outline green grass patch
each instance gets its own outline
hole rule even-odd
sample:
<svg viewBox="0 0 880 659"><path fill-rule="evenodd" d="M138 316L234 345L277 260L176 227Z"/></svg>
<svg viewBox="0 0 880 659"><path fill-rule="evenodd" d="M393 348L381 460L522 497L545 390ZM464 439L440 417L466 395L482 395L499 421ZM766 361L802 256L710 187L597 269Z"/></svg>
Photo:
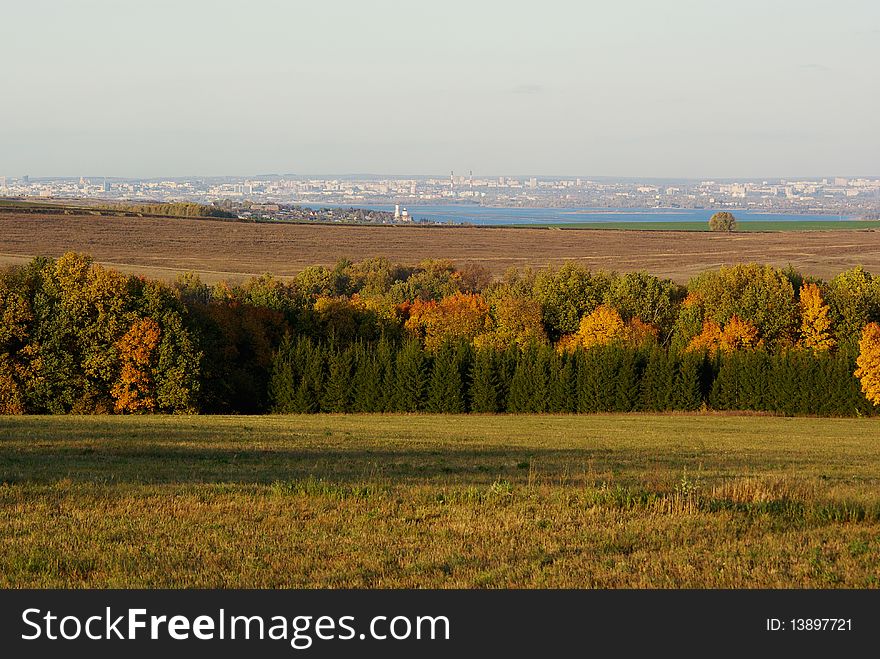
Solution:
<svg viewBox="0 0 880 659"><path fill-rule="evenodd" d="M481 416L378 415L317 415L252 417L0 417L0 587L877 587L880 570L880 457L877 419L829 419L710 415Z"/></svg>

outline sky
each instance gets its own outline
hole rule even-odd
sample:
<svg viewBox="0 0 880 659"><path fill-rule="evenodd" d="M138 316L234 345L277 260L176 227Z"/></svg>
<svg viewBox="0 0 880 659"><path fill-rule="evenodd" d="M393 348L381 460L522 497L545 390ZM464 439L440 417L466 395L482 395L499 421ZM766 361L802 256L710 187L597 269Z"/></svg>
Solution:
<svg viewBox="0 0 880 659"><path fill-rule="evenodd" d="M448 0L441 2L382 0L211 0L22 0L0 4L0 175L153 177L270 174L446 174L450 173L692 178L880 175L880 3L875 0L699 0L529 0Z"/></svg>

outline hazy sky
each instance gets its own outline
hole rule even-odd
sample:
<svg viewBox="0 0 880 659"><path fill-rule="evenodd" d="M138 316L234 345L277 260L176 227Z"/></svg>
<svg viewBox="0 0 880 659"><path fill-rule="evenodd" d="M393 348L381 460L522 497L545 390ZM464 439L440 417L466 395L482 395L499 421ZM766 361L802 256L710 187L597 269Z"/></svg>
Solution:
<svg viewBox="0 0 880 659"><path fill-rule="evenodd" d="M876 0L520 1L269 0L17 0L0 6L0 175L153 176L278 173L406 173L545 174L678 177L880 175L880 3Z"/></svg>

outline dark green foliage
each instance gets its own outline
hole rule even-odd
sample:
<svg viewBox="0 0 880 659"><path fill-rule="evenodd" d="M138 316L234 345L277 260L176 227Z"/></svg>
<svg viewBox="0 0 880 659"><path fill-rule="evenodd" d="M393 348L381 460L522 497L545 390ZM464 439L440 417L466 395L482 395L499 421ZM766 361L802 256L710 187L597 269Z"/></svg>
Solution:
<svg viewBox="0 0 880 659"><path fill-rule="evenodd" d="M396 365L395 390L395 407L396 411L413 412L425 410L427 384L428 380L428 356L417 341L407 341L397 354Z"/></svg>
<svg viewBox="0 0 880 659"><path fill-rule="evenodd" d="M537 413L547 411L548 403L548 390L551 347L533 345L520 354L510 382L510 388L506 408L508 412L525 413Z"/></svg>
<svg viewBox="0 0 880 659"><path fill-rule="evenodd" d="M355 367L353 381L353 411L366 413L383 411L382 373L377 351L371 351L360 343L355 350Z"/></svg>
<svg viewBox="0 0 880 659"><path fill-rule="evenodd" d="M295 411L295 403L297 384L298 366L295 362L295 354L294 343L288 334L284 339L273 362L268 391L272 403L271 408L273 412L286 413Z"/></svg>
<svg viewBox="0 0 880 659"><path fill-rule="evenodd" d="M638 409L641 372L643 368L643 361L641 351L623 347L617 347L614 351L614 358L616 362L615 387L615 397L613 411L622 412L629 412Z"/></svg>
<svg viewBox="0 0 880 659"><path fill-rule="evenodd" d="M575 412L577 408L576 375L576 353L563 353L553 352L549 360L548 406L546 411L556 413L566 413Z"/></svg>
<svg viewBox="0 0 880 659"><path fill-rule="evenodd" d="M376 365L378 374L379 398L377 405L377 411L389 412L398 409L396 403L395 349L388 340L383 338L376 347L375 352Z"/></svg>
<svg viewBox="0 0 880 659"><path fill-rule="evenodd" d="M764 411L783 414L868 415L875 413L854 376L858 337L865 322L880 320L880 279L858 268L822 285L838 347L825 353L796 349L800 319L797 293L804 278L797 272L750 264L705 273L691 281L688 305L681 305L684 288L646 274L593 273L575 264L538 272L511 273L503 282L491 282L480 269L458 270L449 261L427 261L415 267L396 266L380 258L359 264L341 261L333 268L306 268L290 283L264 275L241 285L206 286L190 274L171 286L102 269L84 255L67 254L58 259L37 259L26 265L0 270L0 413L206 412L238 413L391 412L580 413L714 409ZM613 305L627 321L635 317L660 327L660 342L637 347L625 342L559 353L549 344L474 349L470 342L448 343L431 353L417 340L400 341L410 330L404 325L413 299L439 299L459 291L483 292L489 307L511 296L540 303L547 334L552 338L575 331L582 315L601 303ZM707 356L686 351L705 319L725 324L735 315L754 324L762 341L760 348ZM119 355L129 344L119 339L147 320L158 330L139 379L149 387L143 406L125 407L122 371L132 363ZM499 319L486 317L486 328Z"/></svg>
<svg viewBox="0 0 880 659"><path fill-rule="evenodd" d="M321 411L340 413L350 411L353 390L352 377L354 362L354 347L349 347L345 349L330 349L327 361L327 374L321 401Z"/></svg>
<svg viewBox="0 0 880 659"><path fill-rule="evenodd" d="M470 408L472 412L487 413L494 413L500 411L499 398L499 379L497 367L498 357L494 350L482 349L475 352L470 375Z"/></svg>
<svg viewBox="0 0 880 659"><path fill-rule="evenodd" d="M641 381L641 398L640 403L641 409L649 411L663 411L674 409L674 399L677 369L674 356L662 348L655 346L649 352Z"/></svg>
<svg viewBox="0 0 880 659"><path fill-rule="evenodd" d="M462 353L452 344L447 342L443 344L434 357L430 382L428 387L427 410L436 413L461 413L466 411L464 384L462 374Z"/></svg>
<svg viewBox="0 0 880 659"><path fill-rule="evenodd" d="M710 378L706 375L712 376L704 355L699 353L684 353L676 356L675 361L675 373L669 409L685 411L691 411L699 409L703 405L705 397L704 392L704 382Z"/></svg>

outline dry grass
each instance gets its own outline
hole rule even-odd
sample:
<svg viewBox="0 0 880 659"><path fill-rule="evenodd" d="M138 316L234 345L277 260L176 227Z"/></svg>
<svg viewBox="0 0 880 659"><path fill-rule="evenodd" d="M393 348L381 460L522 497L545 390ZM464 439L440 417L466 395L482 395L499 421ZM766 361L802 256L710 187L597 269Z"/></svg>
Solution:
<svg viewBox="0 0 880 659"><path fill-rule="evenodd" d="M643 270L683 282L703 271L738 262L763 262L782 267L790 264L810 275L827 278L857 265L880 272L880 231L854 230L722 234L666 231L564 230L548 228L478 228L378 226L333 226L258 224L175 218L120 218L88 215L47 215L7 212L0 213L0 264L22 262L36 255L57 256L69 250L88 252L100 262L128 272L172 280L183 271L197 271L205 281L234 280L266 272L291 277L308 265L332 265L342 257L358 260L381 255L393 261L414 264L429 256L483 264L498 276L511 266L541 267L574 259L594 269Z"/></svg>
<svg viewBox="0 0 880 659"><path fill-rule="evenodd" d="M876 420L714 416L390 416L0 418L0 587L880 587L880 463Z"/></svg>

